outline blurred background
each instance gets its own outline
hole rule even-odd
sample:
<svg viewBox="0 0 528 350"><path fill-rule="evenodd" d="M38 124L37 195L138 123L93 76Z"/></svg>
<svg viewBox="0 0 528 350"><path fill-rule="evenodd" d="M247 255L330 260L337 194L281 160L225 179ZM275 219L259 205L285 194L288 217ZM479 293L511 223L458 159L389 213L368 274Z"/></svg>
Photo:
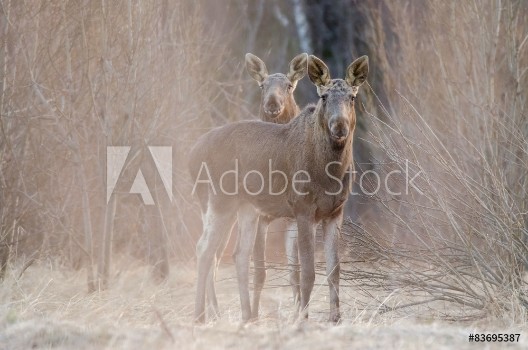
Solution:
<svg viewBox="0 0 528 350"><path fill-rule="evenodd" d="M416 188L408 188L404 176L391 176L388 183L397 195L381 190L375 196L360 192L349 199L343 233L343 259L353 265L342 277L352 284L421 297L420 302L446 301L472 309L477 315L515 311L522 315L528 304L524 271L527 262L528 82L528 2L520 0L444 1L335 0L115 1L62 0L50 1L0 1L0 278L14 265L23 271L35 262L48 261L61 267L86 270L88 291L106 289L114 277L114 257L126 255L151 266L154 279L163 281L177 263L192 261L201 226L200 210L191 196L192 183L187 171L187 154L197 137L211 128L242 119L257 119L261 91L244 69L244 53L251 52L263 59L269 71L286 73L290 59L304 51L325 60L333 76L342 78L350 61L365 53L370 59L370 73L356 104L358 120L354 143L355 166L362 173L373 169L382 177L395 169L414 177ZM131 150L110 201L106 196L106 154L108 146L131 146ZM173 150L173 202L168 197L147 146L171 146ZM156 204L146 207L138 195L128 193L140 168ZM304 77L294 93L300 107L317 100L314 86ZM270 253L278 263L284 257L280 229L269 234ZM364 187L376 189L376 178L367 172Z"/></svg>

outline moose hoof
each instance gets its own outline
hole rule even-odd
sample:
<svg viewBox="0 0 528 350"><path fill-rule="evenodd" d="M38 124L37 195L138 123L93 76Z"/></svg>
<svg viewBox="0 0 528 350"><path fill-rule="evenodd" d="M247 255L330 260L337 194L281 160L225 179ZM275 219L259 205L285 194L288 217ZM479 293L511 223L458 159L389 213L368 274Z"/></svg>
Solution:
<svg viewBox="0 0 528 350"><path fill-rule="evenodd" d="M216 321L220 319L221 315L219 311L211 311L209 315L209 319L213 321Z"/></svg>
<svg viewBox="0 0 528 350"><path fill-rule="evenodd" d="M329 319L328 321L334 324L339 324L341 320L341 317L340 312L332 312L329 317Z"/></svg>
<svg viewBox="0 0 528 350"><path fill-rule="evenodd" d="M205 317L206 316L203 315L195 317L194 322L196 324L201 325L199 324L204 324L205 322Z"/></svg>
<svg viewBox="0 0 528 350"><path fill-rule="evenodd" d="M251 313L243 313L242 316L242 321L241 319L242 324L245 324L251 321L252 320Z"/></svg>

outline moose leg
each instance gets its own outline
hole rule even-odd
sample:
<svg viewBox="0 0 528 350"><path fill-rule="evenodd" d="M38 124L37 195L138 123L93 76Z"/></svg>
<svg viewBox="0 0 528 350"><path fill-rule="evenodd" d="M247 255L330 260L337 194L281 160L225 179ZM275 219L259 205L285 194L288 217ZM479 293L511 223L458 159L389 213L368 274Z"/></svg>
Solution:
<svg viewBox="0 0 528 350"><path fill-rule="evenodd" d="M288 266L289 272L289 281L292 288L294 304L297 312L299 311L300 293L300 288L299 255L297 237L298 236L297 223L294 221L289 224L287 229L286 236L285 246Z"/></svg>
<svg viewBox="0 0 528 350"><path fill-rule="evenodd" d="M232 227L234 223L236 211L234 208L224 207L220 209L210 204L204 217L204 231L196 247L198 266L198 273L196 297L195 308L195 321L201 323L205 323L205 298L207 278L211 270L214 257L223 238Z"/></svg>
<svg viewBox="0 0 528 350"><path fill-rule="evenodd" d="M324 243L326 263L326 271L329 288L330 302L330 310L329 321L336 323L340 321L339 300L340 265L338 253L338 248L342 219L342 210L336 217L323 221Z"/></svg>
<svg viewBox="0 0 528 350"><path fill-rule="evenodd" d="M234 255L237 274L243 322L247 322L251 317L251 309L249 291L249 274L250 256L254 245L258 222L258 215L253 206L247 204L239 208L238 215L239 234L237 247Z"/></svg>
<svg viewBox="0 0 528 350"><path fill-rule="evenodd" d="M310 296L313 289L315 279L314 246L314 241L315 227L313 219L309 217L301 215L302 216L297 216L298 236L298 246L301 270L300 275L300 288L301 294L300 303L301 317L308 318L308 305L310 300Z"/></svg>
<svg viewBox="0 0 528 350"><path fill-rule="evenodd" d="M219 318L220 315L218 303L216 295L215 285L216 275L219 265L221 258L223 255L228 242L231 235L231 229L223 237L220 245L215 254L211 270L208 275L207 280L206 288L207 298L207 304L209 308L209 312L213 319Z"/></svg>
<svg viewBox="0 0 528 350"><path fill-rule="evenodd" d="M220 317L218 303L216 295L215 283L217 267L217 260L216 256L215 256L210 270L207 277L206 286L206 294L207 298L208 314L212 319L216 319Z"/></svg>
<svg viewBox="0 0 528 350"><path fill-rule="evenodd" d="M260 216L258 220L258 224L254 247L253 253L254 269L255 269L254 276L254 294L252 308L252 318L257 320L259 313L259 308L260 298L266 277L265 255L266 247L266 237L270 221L270 218L265 216Z"/></svg>

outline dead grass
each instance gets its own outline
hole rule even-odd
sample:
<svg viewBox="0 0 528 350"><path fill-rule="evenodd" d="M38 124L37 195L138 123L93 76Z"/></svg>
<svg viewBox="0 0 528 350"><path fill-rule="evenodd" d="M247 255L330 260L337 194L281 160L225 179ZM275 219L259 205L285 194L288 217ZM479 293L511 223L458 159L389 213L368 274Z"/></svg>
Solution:
<svg viewBox="0 0 528 350"><path fill-rule="evenodd" d="M309 349L353 347L358 348L395 348L418 349L431 346L435 348L470 348L467 338L470 332L479 331L521 333L521 342L515 346L526 346L526 326L507 325L503 320L485 320L478 324L430 322L407 310L405 317L395 314L379 314L375 304L368 308L361 307L361 290L345 286L342 293L344 321L338 327L325 323L327 287L323 279L318 280L315 288L310 321L303 323L292 322L290 290L282 280L283 271L270 271L270 283L263 296L263 317L257 322L243 326L239 323L240 312L237 289L232 274L232 265L221 268L218 285L219 300L223 313L221 320L201 326L194 326L191 321L194 302L194 269L192 265L175 265L169 279L161 284L155 284L147 267L121 260L117 265L127 269L116 273L114 285L108 290L90 294L86 292L85 273L65 269L52 263L31 265L17 281L19 269L13 268L0 289L0 349L18 349L35 348L82 349L121 348L125 349L166 348L218 349L229 348L259 349L290 348L302 348Z"/></svg>
<svg viewBox="0 0 528 350"><path fill-rule="evenodd" d="M526 347L526 279L527 251L528 165L527 80L528 20L525 1L489 1L480 2L434 1L425 2L385 1L371 17L372 67L384 76L385 107L375 98L381 90L372 77L373 96L364 106L363 120L369 120L365 141L372 144L375 169L383 173L410 165L413 174L423 171L417 183L425 195L379 196L379 208L363 221L362 232L389 243L377 246L364 235L355 235L344 263L341 296L344 320L337 328L324 323L327 313L327 287L321 274L314 290L309 323L293 324L290 294L281 265L270 271L263 298L264 316L259 322L240 327L240 308L231 266L223 267L218 285L222 319L204 326L193 326L195 266L171 264L170 276L161 285L153 282L151 269L136 261L104 261L105 253L121 252L160 266L169 258L193 259L197 213L193 213L185 191L189 181L177 165L174 205L162 204L163 210L138 211L139 201L125 200L105 205L104 151L108 145L127 144L139 148L149 144L174 144L179 166L189 145L211 124L231 121L248 114L240 78L231 76L225 44L204 31L199 9L180 3L166 9L157 4L124 2L83 3L59 1L28 7L21 2L3 2L4 34L2 70L4 74L0 104L2 134L0 160L3 186L0 240L6 277L0 286L0 348L303 348L476 348L466 340L471 330L522 334L520 343ZM88 295L86 279L110 266L109 289ZM363 241L377 261L358 256L359 239ZM478 321L468 321L469 304L482 315ZM102 229L102 222L114 222L114 231ZM41 260L31 266L24 264L24 258ZM92 267L94 271L72 270L74 266ZM447 314L454 323L439 322ZM426 304L419 304L428 298L437 298Z"/></svg>

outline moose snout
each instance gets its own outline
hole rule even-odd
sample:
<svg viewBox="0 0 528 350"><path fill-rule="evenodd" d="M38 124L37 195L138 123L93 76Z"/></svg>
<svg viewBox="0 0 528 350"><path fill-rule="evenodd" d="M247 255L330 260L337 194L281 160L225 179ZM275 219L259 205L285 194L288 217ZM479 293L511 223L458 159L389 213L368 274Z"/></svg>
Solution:
<svg viewBox="0 0 528 350"><path fill-rule="evenodd" d="M347 125L341 122L332 123L330 127L330 134L332 138L338 141L342 141L343 140L347 137L349 133L349 129Z"/></svg>
<svg viewBox="0 0 528 350"><path fill-rule="evenodd" d="M264 110L266 114L270 115L275 116L281 113L283 108L283 104L281 102L277 97L273 96L266 101L266 102L264 106Z"/></svg>

